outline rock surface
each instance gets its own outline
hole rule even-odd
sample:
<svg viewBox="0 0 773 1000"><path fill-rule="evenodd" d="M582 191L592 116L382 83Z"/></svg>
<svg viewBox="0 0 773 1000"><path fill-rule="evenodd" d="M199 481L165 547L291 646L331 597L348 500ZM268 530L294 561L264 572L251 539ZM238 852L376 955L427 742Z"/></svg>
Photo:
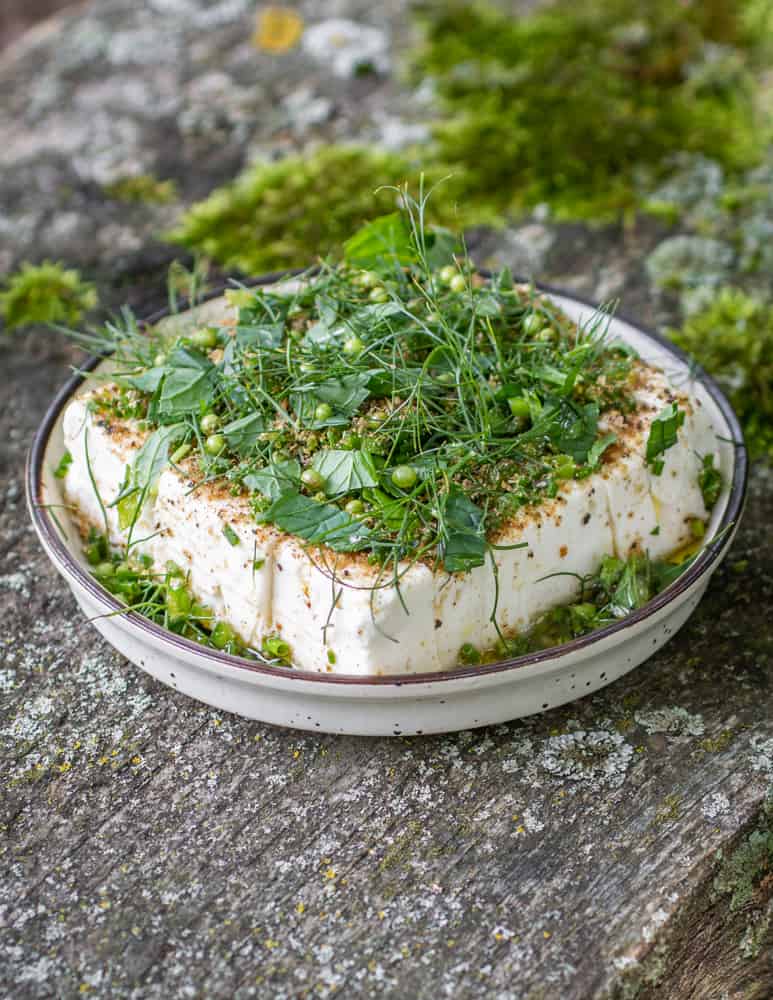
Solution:
<svg viewBox="0 0 773 1000"><path fill-rule="evenodd" d="M87 624L37 544L23 504L24 453L49 399L78 355L55 334L35 330L0 340L5 389L0 407L0 605L6 625L0 640L1 769L0 993L16 997L436 997L547 1000L551 998L765 998L773 995L773 952L770 941L773 839L767 799L773 775L773 644L769 621L773 584L773 472L763 464L753 470L749 504L737 542L691 622L657 657L601 693L529 720L447 737L375 740L308 735L223 716L156 684L112 651ZM103 184L143 171L176 181L184 203L203 195L249 160L332 138L388 142L429 115L421 94L406 92L393 75L344 78L300 48L280 56L257 51L249 42L254 8L250 0L100 0L35 28L0 59L0 272L26 259L61 258L96 281L108 306L127 301L148 312L162 301L164 265L177 253L157 238L180 206L119 203L105 196ZM536 217L500 231L470 234L476 255L601 298L621 297L624 311L652 323L667 313L650 292L642 260L664 235L657 224L591 229ZM411 30L402 3L331 2L297 5L309 23L341 16L386 32L393 52Z"/></svg>

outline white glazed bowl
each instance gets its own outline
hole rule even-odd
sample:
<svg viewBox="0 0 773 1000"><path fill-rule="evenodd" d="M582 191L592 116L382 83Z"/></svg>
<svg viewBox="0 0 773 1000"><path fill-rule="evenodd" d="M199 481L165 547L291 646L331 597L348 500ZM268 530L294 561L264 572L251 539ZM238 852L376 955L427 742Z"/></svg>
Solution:
<svg viewBox="0 0 773 1000"><path fill-rule="evenodd" d="M370 678L314 673L266 665L204 647L172 633L132 612L115 614L123 606L92 577L84 560L79 536L63 505L60 483L53 473L63 452L62 415L69 400L101 362L93 358L60 391L48 409L31 445L26 474L27 498L32 520L44 549L70 587L80 607L103 636L127 658L160 681L218 709L285 726L327 732L370 735L439 733L498 723L564 704L609 684L647 659L684 624L704 593L711 576L731 544L743 508L747 474L747 457L740 427L727 400L711 379L702 374L690 385L710 414L718 436L724 488L712 515L704 551L679 579L645 606L619 622L558 647L478 667L465 667L446 672ZM632 345L644 359L662 367L678 385L693 378L687 357L669 342L618 317L611 321L609 334ZM573 320L589 316L595 307L556 290L544 289ZM273 275L256 283L276 280Z"/></svg>

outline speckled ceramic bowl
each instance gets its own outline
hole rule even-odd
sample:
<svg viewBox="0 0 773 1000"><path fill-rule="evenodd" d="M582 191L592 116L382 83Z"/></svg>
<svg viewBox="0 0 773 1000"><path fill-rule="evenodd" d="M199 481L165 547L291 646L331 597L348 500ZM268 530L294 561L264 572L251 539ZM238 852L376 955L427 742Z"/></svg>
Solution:
<svg viewBox="0 0 773 1000"><path fill-rule="evenodd" d="M70 398L100 363L94 358L71 378L51 403L31 447L26 474L27 498L32 519L43 547L72 590L79 605L106 639L132 662L162 682L219 709L284 726L328 732L368 735L438 733L502 722L563 704L607 685L646 660L682 626L697 605L713 573L730 546L744 503L748 460L736 416L715 383L703 375L691 385L711 416L719 439L721 469L725 486L712 515L704 551L676 582L626 619L559 647L479 667L465 667L446 672L370 678L312 673L270 666L206 648L171 633L134 613L114 614L122 605L89 574L76 528L69 519L54 470L63 452L62 414ZM672 344L618 317L611 322L611 334L632 345L644 359L661 367L682 386L691 378L688 360ZM573 320L589 316L595 307L556 290L545 289Z"/></svg>

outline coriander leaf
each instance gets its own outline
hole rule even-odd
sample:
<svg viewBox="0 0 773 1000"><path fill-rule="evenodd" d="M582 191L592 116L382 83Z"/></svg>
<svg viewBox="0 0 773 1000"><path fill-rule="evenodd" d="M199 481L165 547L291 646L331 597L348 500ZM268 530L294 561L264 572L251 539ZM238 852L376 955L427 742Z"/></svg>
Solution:
<svg viewBox="0 0 773 1000"><path fill-rule="evenodd" d="M410 230L402 213L396 212L377 218L365 225L344 243L344 254L346 261L356 266L381 271L392 271L396 265L407 265L413 263L416 257Z"/></svg>
<svg viewBox="0 0 773 1000"><path fill-rule="evenodd" d="M443 504L442 533L442 547L444 568L450 572L466 572L477 566L484 565L487 546L484 529L484 513L459 490L453 487L447 495Z"/></svg>
<svg viewBox="0 0 773 1000"><path fill-rule="evenodd" d="M654 475L660 475L663 469L664 461L658 457L677 442L677 432L684 422L685 416L684 411L678 409L676 403L671 403L662 410L652 422L646 448L646 461L650 465Z"/></svg>
<svg viewBox="0 0 773 1000"><path fill-rule="evenodd" d="M324 490L328 496L334 496L365 488L378 486L378 476L372 456L367 451L331 449L316 453L312 465L320 473L324 480Z"/></svg>
<svg viewBox="0 0 773 1000"><path fill-rule="evenodd" d="M282 494L263 514L264 520L311 543L323 544L339 552L355 551L366 546L370 535L369 530L336 506L319 502L296 492Z"/></svg>
<svg viewBox="0 0 773 1000"><path fill-rule="evenodd" d="M248 456L255 448L260 436L266 429L266 420L260 413L252 413L231 422L222 428L222 432L231 448L241 456Z"/></svg>
<svg viewBox="0 0 773 1000"><path fill-rule="evenodd" d="M587 455L586 464L593 469L597 466L602 456L607 449L609 447L617 441L617 435L614 433L610 433L597 439L589 450Z"/></svg>
<svg viewBox="0 0 773 1000"><path fill-rule="evenodd" d="M250 490L259 492L271 500L276 500L285 493L297 491L300 484L301 467L299 462L293 458L285 461L273 462L263 468L244 477L243 482Z"/></svg>
<svg viewBox="0 0 773 1000"><path fill-rule="evenodd" d="M200 405L209 403L213 395L218 375L217 369L205 355L178 346L169 357L166 367L166 376L160 384L160 395L157 407L157 418L160 423L171 424L188 414L200 412Z"/></svg>

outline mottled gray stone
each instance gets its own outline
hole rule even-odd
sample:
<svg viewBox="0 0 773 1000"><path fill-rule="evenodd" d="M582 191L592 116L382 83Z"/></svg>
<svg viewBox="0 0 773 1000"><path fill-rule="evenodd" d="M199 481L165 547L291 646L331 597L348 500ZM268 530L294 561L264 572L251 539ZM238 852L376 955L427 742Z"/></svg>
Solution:
<svg viewBox="0 0 773 1000"><path fill-rule="evenodd" d="M35 540L21 496L24 453L46 405L78 355L57 334L36 330L0 339L0 602L5 628L0 638L0 994L15 997L385 997L535 1000L603 998L765 998L772 995L769 858L751 872L754 894L739 910L723 887L771 823L764 807L773 777L771 597L773 593L773 473L762 464L753 471L749 507L733 550L688 626L652 660L607 690L532 719L447 737L375 740L301 734L222 715L155 683L112 651L86 622ZM283 152L329 136L374 138L390 119L419 123L430 115L427 93L410 94L392 77L343 80L297 51L281 58L258 53L247 43L254 7L245 0L100 0L37 29L0 60L0 268L55 254L98 281L104 302L150 310L164 299L164 267L174 252L157 238L180 206L125 205L107 201L99 185L117 173L145 170L177 180L183 205L232 175L252 154ZM653 323L671 307L652 298L642 262L667 231L654 221L624 227L556 224L542 212L508 230L469 234L477 259L520 254L540 277L592 294L620 295L624 311ZM410 30L401 3L331 2L299 5L308 20L342 16L380 28L397 48Z"/></svg>

